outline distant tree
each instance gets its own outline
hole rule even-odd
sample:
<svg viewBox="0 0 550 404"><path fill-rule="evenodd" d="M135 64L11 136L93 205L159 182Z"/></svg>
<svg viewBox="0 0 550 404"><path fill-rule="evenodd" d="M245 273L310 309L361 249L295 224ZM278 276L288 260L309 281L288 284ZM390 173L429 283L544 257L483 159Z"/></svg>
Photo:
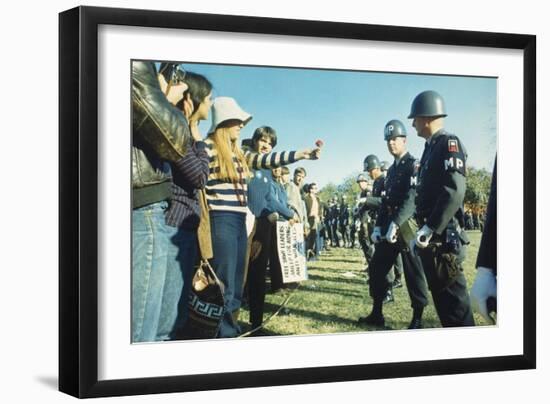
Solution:
<svg viewBox="0 0 550 404"><path fill-rule="evenodd" d="M338 193L337 191L337 187L334 183L330 183L326 185L319 191L318 195L320 199L323 203L327 203L332 197Z"/></svg>
<svg viewBox="0 0 550 404"><path fill-rule="evenodd" d="M356 181L357 176L358 175L354 173L347 176L341 184L337 187L338 191L338 196L340 197L344 194L349 205L353 205L355 202L360 192L360 189Z"/></svg>
<svg viewBox="0 0 550 404"><path fill-rule="evenodd" d="M321 201L326 202L331 199L335 196L337 196L340 203L341 196L345 195L348 202L350 206L354 204L356 199L360 192L360 188L356 182L356 180L358 173L347 175L341 183L337 185L333 183L329 183L320 190L319 195Z"/></svg>
<svg viewBox="0 0 550 404"><path fill-rule="evenodd" d="M489 196L492 173L484 169L478 169L472 167L468 168L466 183L466 190L464 202L468 206L475 209L478 209L486 206Z"/></svg>

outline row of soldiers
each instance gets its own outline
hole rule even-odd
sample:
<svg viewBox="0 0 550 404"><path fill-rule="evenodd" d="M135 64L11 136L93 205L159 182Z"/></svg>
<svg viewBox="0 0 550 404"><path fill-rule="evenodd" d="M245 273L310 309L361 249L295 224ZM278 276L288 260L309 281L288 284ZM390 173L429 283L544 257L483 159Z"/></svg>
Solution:
<svg viewBox="0 0 550 404"><path fill-rule="evenodd" d="M361 189L359 214L361 218L359 240L368 263L369 291L373 301L372 311L357 321L361 324L376 326L385 326L382 308L392 288L391 271L401 259L406 284L411 303L413 313L409 328L421 328L423 311L428 302L428 287L431 292L437 313L443 326L474 326L474 321L466 281L462 269L462 264L465 258L465 247L469 242L466 234L463 203L466 186L466 152L459 138L444 129L443 123L446 113L443 98L435 91L425 91L416 96L412 104L409 116L418 135L425 140L425 149L419 162L407 150L407 134L404 124L398 120L390 120L384 127L384 139L394 160L384 177L378 156L368 155L364 161L364 169L374 182L370 191L366 178L361 175L356 179Z"/></svg>
<svg viewBox="0 0 550 404"><path fill-rule="evenodd" d="M352 205L348 204L348 199L344 193L340 197L336 196L332 196L323 207L323 213L324 235L328 245L334 247L343 247L354 248L356 245L356 237L360 227L361 216L359 213L359 203ZM372 184L368 182L362 173L358 178L357 182L361 185L359 178L361 178L367 190L372 191ZM379 164L384 176L390 164L386 161L383 161Z"/></svg>

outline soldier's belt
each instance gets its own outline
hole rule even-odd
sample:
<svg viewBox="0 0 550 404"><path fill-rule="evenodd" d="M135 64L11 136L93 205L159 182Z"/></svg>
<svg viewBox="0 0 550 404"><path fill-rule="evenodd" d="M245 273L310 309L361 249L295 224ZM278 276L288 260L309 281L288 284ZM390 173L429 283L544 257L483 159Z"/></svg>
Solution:
<svg viewBox="0 0 550 404"><path fill-rule="evenodd" d="M418 222L419 227L425 225L427 222L427 216L417 214L416 219L417 224Z"/></svg>

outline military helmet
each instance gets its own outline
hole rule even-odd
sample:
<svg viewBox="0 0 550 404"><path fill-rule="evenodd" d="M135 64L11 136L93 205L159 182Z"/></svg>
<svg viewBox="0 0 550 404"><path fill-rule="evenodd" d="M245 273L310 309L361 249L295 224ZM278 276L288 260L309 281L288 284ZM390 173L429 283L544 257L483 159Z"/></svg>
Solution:
<svg viewBox="0 0 550 404"><path fill-rule="evenodd" d="M387 141L395 137L406 137L407 135L406 130L404 125L401 121L393 119L389 121L384 128L384 140Z"/></svg>
<svg viewBox="0 0 550 404"><path fill-rule="evenodd" d="M413 101L411 107L411 111L408 117L409 119L419 117L432 117L434 118L447 116L444 101L441 95L434 91L428 90L430 91L425 91L417 95Z"/></svg>
<svg viewBox="0 0 550 404"><path fill-rule="evenodd" d="M369 155L365 158L364 163L364 171L370 171L376 168L380 168L380 162L377 156L375 155Z"/></svg>
<svg viewBox="0 0 550 404"><path fill-rule="evenodd" d="M382 171L387 171L389 168L391 164L387 161L383 161L380 163L380 167Z"/></svg>
<svg viewBox="0 0 550 404"><path fill-rule="evenodd" d="M364 174L359 174L357 177L356 182L366 182L368 181Z"/></svg>

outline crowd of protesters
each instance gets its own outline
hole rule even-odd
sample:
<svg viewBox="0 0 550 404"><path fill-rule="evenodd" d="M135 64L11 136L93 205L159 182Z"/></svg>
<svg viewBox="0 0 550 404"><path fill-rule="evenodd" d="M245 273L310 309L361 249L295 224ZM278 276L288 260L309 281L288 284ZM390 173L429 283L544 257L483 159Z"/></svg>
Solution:
<svg viewBox="0 0 550 404"><path fill-rule="evenodd" d="M281 152L273 151L277 144L277 132L269 126L257 127L251 140L240 140L240 130L252 120L252 115L241 108L235 99L224 96L211 100L213 84L202 75L186 71L178 64L164 63L158 67L154 63L135 61L132 66L133 134L132 161L133 205L132 256L132 342L162 341L180 338L188 318L189 289L196 265L200 258L210 258L209 263L223 285L224 314L216 337L235 337L242 333L237 319L243 300L243 293L248 292L251 327L261 327L266 288L265 277L269 266L272 290L283 288L282 275L276 252L276 221L303 223L305 234L315 242L320 216L314 185L303 199L301 183L306 174L303 168L296 169L293 182L289 181L288 165L301 160L318 160L321 154L321 146ZM199 132L199 122L210 118L213 124L205 135ZM208 245L211 254L203 252L202 244Z"/></svg>

